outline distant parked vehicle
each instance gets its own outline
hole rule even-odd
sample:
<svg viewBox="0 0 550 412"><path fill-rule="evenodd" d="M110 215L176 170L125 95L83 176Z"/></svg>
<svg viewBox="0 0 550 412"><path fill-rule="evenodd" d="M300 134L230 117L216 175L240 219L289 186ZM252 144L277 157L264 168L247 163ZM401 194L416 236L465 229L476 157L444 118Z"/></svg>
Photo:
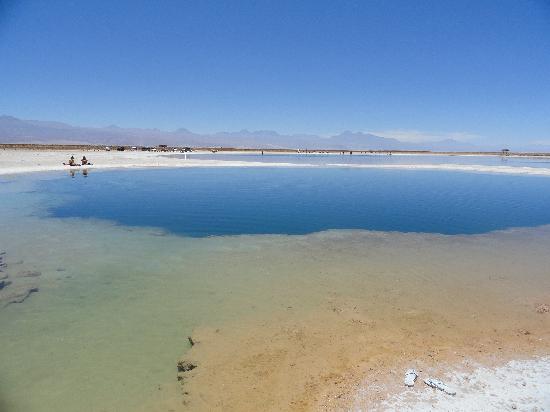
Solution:
<svg viewBox="0 0 550 412"><path fill-rule="evenodd" d="M118 148L117 146L117 151L125 151L125 147L123 146L119 146Z"/></svg>
<svg viewBox="0 0 550 412"><path fill-rule="evenodd" d="M105 149L106 151L110 151L112 149L108 146L106 146Z"/></svg>

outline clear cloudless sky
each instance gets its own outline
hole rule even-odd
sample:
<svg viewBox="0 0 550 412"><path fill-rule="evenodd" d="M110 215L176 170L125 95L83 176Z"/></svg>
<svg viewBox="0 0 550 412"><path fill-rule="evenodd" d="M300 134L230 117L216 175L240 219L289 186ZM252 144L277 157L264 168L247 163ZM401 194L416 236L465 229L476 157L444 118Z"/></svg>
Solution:
<svg viewBox="0 0 550 412"><path fill-rule="evenodd" d="M267 1L19 0L0 0L0 113L23 118L62 121L77 125L96 126L155 127L168 130L183 127L199 132L248 129L270 129L285 133L316 133L326 135L346 130L363 131L399 131L402 137L427 135L468 137L488 143L550 141L550 0L459 0Z"/></svg>

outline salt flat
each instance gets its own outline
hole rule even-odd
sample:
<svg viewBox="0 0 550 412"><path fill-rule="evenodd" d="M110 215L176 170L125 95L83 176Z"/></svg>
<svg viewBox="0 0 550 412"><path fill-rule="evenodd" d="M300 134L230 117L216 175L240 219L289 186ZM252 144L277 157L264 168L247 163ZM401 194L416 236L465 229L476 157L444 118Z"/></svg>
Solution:
<svg viewBox="0 0 550 412"><path fill-rule="evenodd" d="M386 169L409 170L439 170L463 172L545 176L550 176L550 168L540 167L497 165L484 165L481 158L479 164L456 164L451 162L444 164L393 164L357 164L330 162L323 164L303 162L299 163L287 162L263 162L256 159L248 161L240 160L215 159L196 159L196 154L205 154L209 152L195 152L188 154L186 159L169 152L165 153L133 151L88 151L5 149L0 151L0 175L53 171L89 169L164 168L202 167L324 167ZM72 155L78 163L84 154L92 164L84 167L78 166L74 167L63 165ZM393 156L420 157L427 157L423 154L399 154ZM464 157L476 157L473 155L464 155ZM230 152L236 154L239 152Z"/></svg>

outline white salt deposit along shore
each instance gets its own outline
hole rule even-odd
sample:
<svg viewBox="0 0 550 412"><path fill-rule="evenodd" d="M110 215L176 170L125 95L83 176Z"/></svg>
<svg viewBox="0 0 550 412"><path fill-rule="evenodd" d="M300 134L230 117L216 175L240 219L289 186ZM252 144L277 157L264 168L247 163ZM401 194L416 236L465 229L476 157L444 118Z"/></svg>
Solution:
<svg viewBox="0 0 550 412"><path fill-rule="evenodd" d="M171 153L163 153L128 151L121 152L113 151L53 151L11 150L0 150L0 175L5 175L25 173L86 169L90 170L97 169L157 168L207 167L301 167L302 165L287 163L271 163L236 161L210 160L193 159L193 155L188 155L187 159L176 157ZM67 162L72 155L75 159L78 164L83 155L93 164L80 167L63 166L63 162Z"/></svg>
<svg viewBox="0 0 550 412"><path fill-rule="evenodd" d="M167 168L200 167L323 167L416 170L432 170L523 175L550 176L550 168L476 165L444 164L345 164L331 163L326 165L297 163L275 163L256 161L210 160L193 158L195 153L189 154L187 159L173 156L173 153L164 153L129 151L120 152L114 151L75 151L61 150L57 151L19 150L6 149L0 151L0 175L7 175L24 173L88 169ZM63 165L62 162L68 162L70 156L74 156L77 164L84 154L93 165L82 167L72 167Z"/></svg>
<svg viewBox="0 0 550 412"><path fill-rule="evenodd" d="M550 358L538 358L527 360L516 360L499 367L491 368L475 365L472 371L456 373L449 372L437 377L455 390L457 395L451 396L441 391L430 388L419 379L413 388L408 388L404 386L402 391L391 396L380 404L375 410L386 411L550 411ZM367 410L361 407L361 392L359 394L355 410ZM425 378L432 375L425 371L420 374ZM361 391L369 391L368 387Z"/></svg>
<svg viewBox="0 0 550 412"><path fill-rule="evenodd" d="M446 164L413 164L409 165L405 164L329 164L329 166L336 167L364 168L375 169L419 170L432 170L453 171L466 172L489 173L509 174L520 175L527 175L550 176L550 168L546 168L504 166L474 165Z"/></svg>

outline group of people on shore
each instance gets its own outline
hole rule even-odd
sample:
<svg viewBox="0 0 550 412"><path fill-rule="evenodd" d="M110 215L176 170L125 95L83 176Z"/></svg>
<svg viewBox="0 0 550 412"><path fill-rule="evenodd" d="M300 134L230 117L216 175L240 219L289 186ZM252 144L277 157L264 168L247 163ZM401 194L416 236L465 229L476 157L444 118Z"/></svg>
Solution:
<svg viewBox="0 0 550 412"><path fill-rule="evenodd" d="M76 163L75 160L74 156L71 156L68 162L69 163L63 163L64 165L73 166L85 166L92 165L92 163L90 163L84 155L82 158L80 164Z"/></svg>

